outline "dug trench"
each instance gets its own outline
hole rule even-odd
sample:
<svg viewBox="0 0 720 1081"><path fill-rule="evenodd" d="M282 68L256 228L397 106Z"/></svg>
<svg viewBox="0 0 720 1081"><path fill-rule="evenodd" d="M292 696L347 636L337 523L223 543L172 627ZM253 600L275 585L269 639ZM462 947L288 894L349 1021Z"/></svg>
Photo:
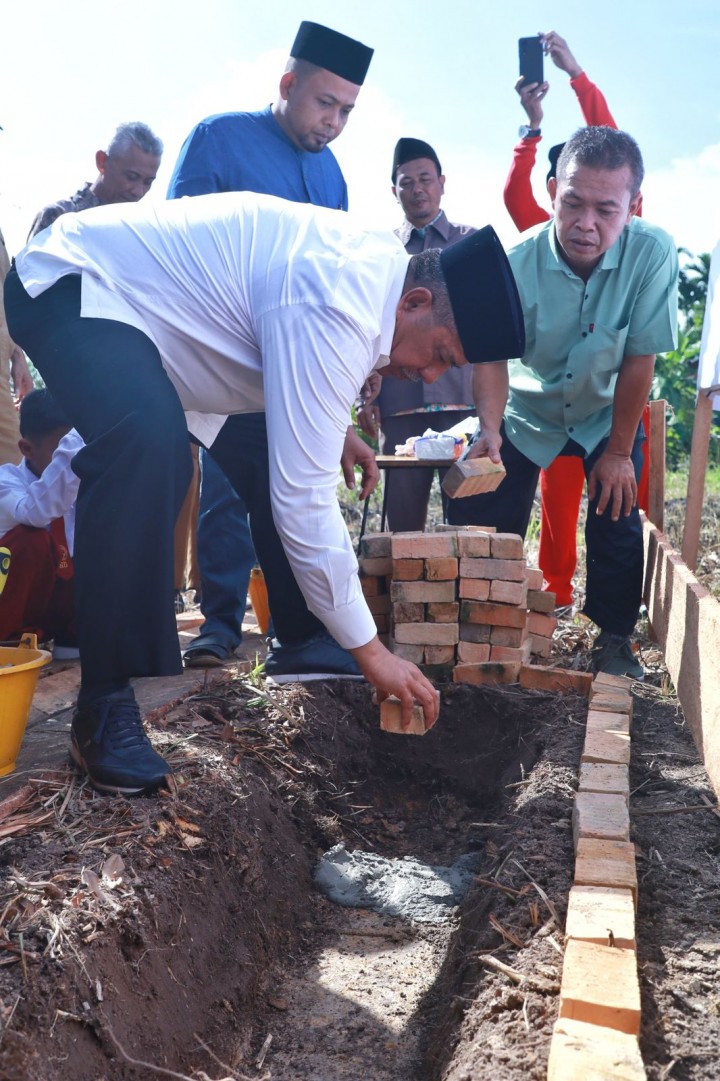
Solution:
<svg viewBox="0 0 720 1081"><path fill-rule="evenodd" d="M175 791L148 800L102 799L66 769L30 779L25 803L8 821L18 827L2 839L2 1025L0 1077L14 1081L96 1081L143 1076L307 1078L323 1081L437 1078L451 1069L466 1005L484 994L484 1023L498 1034L506 1020L533 1033L514 1057L526 1076L542 1076L561 967L559 917L570 885L572 850L569 816L586 702L511 688L445 687L439 725L422 739L383 734L367 687L339 684L267 691L240 677L198 693L153 717L155 743L175 766ZM445 869L470 852L473 884L460 905L440 923L339 906L321 895L312 878L319 856L340 843L348 848ZM503 1076L505 1037L485 1040L481 1061L457 1077ZM481 957L502 962L510 950L512 964L533 974L521 990L497 978Z"/></svg>

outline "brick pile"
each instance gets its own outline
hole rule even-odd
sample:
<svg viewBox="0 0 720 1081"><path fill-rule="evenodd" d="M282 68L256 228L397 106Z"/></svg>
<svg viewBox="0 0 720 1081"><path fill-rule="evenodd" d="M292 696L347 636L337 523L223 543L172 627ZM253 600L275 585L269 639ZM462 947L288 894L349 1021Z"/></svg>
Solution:
<svg viewBox="0 0 720 1081"><path fill-rule="evenodd" d="M396 654L422 667L429 677L476 684L517 682L530 657L549 657L555 625L554 595L542 591L542 572L526 565L521 537L478 527L443 527L435 533L384 533L368 535L361 540L360 563L361 585L382 640Z"/></svg>

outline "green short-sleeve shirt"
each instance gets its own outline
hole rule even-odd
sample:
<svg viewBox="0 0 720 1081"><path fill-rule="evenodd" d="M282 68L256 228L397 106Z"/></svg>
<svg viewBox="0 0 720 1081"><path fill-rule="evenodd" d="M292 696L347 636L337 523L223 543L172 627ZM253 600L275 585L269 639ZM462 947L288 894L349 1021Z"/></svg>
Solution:
<svg viewBox="0 0 720 1081"><path fill-rule="evenodd" d="M510 392L505 417L507 434L520 451L541 467L547 467L570 438L590 452L610 433L616 377L625 356L656 354L676 347L678 259L674 242L668 233L638 218L632 218L615 244L606 252L586 283L576 275L560 255L552 220L535 230L508 253L518 286L525 318L526 350L522 358L509 361Z"/></svg>

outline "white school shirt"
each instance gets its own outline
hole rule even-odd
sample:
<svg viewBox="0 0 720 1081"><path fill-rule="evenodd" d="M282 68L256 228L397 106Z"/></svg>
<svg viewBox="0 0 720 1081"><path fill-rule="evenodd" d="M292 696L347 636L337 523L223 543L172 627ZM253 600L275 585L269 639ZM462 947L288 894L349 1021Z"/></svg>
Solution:
<svg viewBox="0 0 720 1081"><path fill-rule="evenodd" d="M39 478L30 470L25 459L18 465L8 463L0 466L0 537L18 525L46 528L57 518L63 517L67 544L71 556L74 548L75 504L80 480L71 468L72 459L84 445L84 441L73 428L60 441L48 465Z"/></svg>
<svg viewBox="0 0 720 1081"><path fill-rule="evenodd" d="M48 230L37 235L16 259L18 274L30 296L37 296L67 273L82 274L82 315L124 321L144 331L154 342L188 417L189 428L206 446L212 443L228 413L266 411L271 495L275 523L307 605L346 649L365 645L377 631L360 589L356 561L336 497L340 456L353 402L371 369L387 362L409 258L399 240L390 233L364 229L352 215L245 192L199 196L155 204L112 205L61 216Z"/></svg>

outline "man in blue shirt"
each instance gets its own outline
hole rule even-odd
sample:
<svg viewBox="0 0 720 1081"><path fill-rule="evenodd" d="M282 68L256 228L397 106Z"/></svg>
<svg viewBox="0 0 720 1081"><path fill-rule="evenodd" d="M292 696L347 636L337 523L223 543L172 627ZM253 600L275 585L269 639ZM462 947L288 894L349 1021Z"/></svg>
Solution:
<svg viewBox="0 0 720 1081"><path fill-rule="evenodd" d="M369 66L373 50L346 36L316 23L301 23L274 104L261 111L226 113L209 117L194 128L181 149L168 192L170 198L233 191L251 191L338 210L348 209L347 187L338 163L328 146L344 129ZM254 504L247 507L209 454L201 450L202 479L198 531L198 552L201 576L201 607L205 620L199 635L183 653L186 666L220 665L229 658L240 641L250 571L255 561L247 514L264 570L276 638L272 641L265 663L266 673L278 682L323 677L357 678L361 675L351 655L337 645L306 605L288 563L273 522L270 506L265 413L251 413L230 417L225 425L234 429L254 478ZM346 479L352 478L352 465L344 463ZM351 455L368 453L358 444ZM374 461L364 460L368 470L375 471Z"/></svg>
<svg viewBox="0 0 720 1081"><path fill-rule="evenodd" d="M600 629L591 660L595 670L642 679L643 669L634 656L629 639L636 622L642 594L643 544L637 501L637 481L641 470L642 413L650 392L656 353L674 348L676 342L678 261L675 244L668 234L636 217L644 169L640 149L630 135L605 127L585 127L565 144L549 187L555 217L522 240L508 254L521 296L526 332L526 352L505 369L493 363L472 374L481 432L470 454L500 460L500 447L507 475L495 492L475 497L474 511L502 531L526 534L540 468L547 468L559 454L582 458L589 491L586 530L587 579L584 612ZM466 521L462 499L449 506L450 521Z"/></svg>

